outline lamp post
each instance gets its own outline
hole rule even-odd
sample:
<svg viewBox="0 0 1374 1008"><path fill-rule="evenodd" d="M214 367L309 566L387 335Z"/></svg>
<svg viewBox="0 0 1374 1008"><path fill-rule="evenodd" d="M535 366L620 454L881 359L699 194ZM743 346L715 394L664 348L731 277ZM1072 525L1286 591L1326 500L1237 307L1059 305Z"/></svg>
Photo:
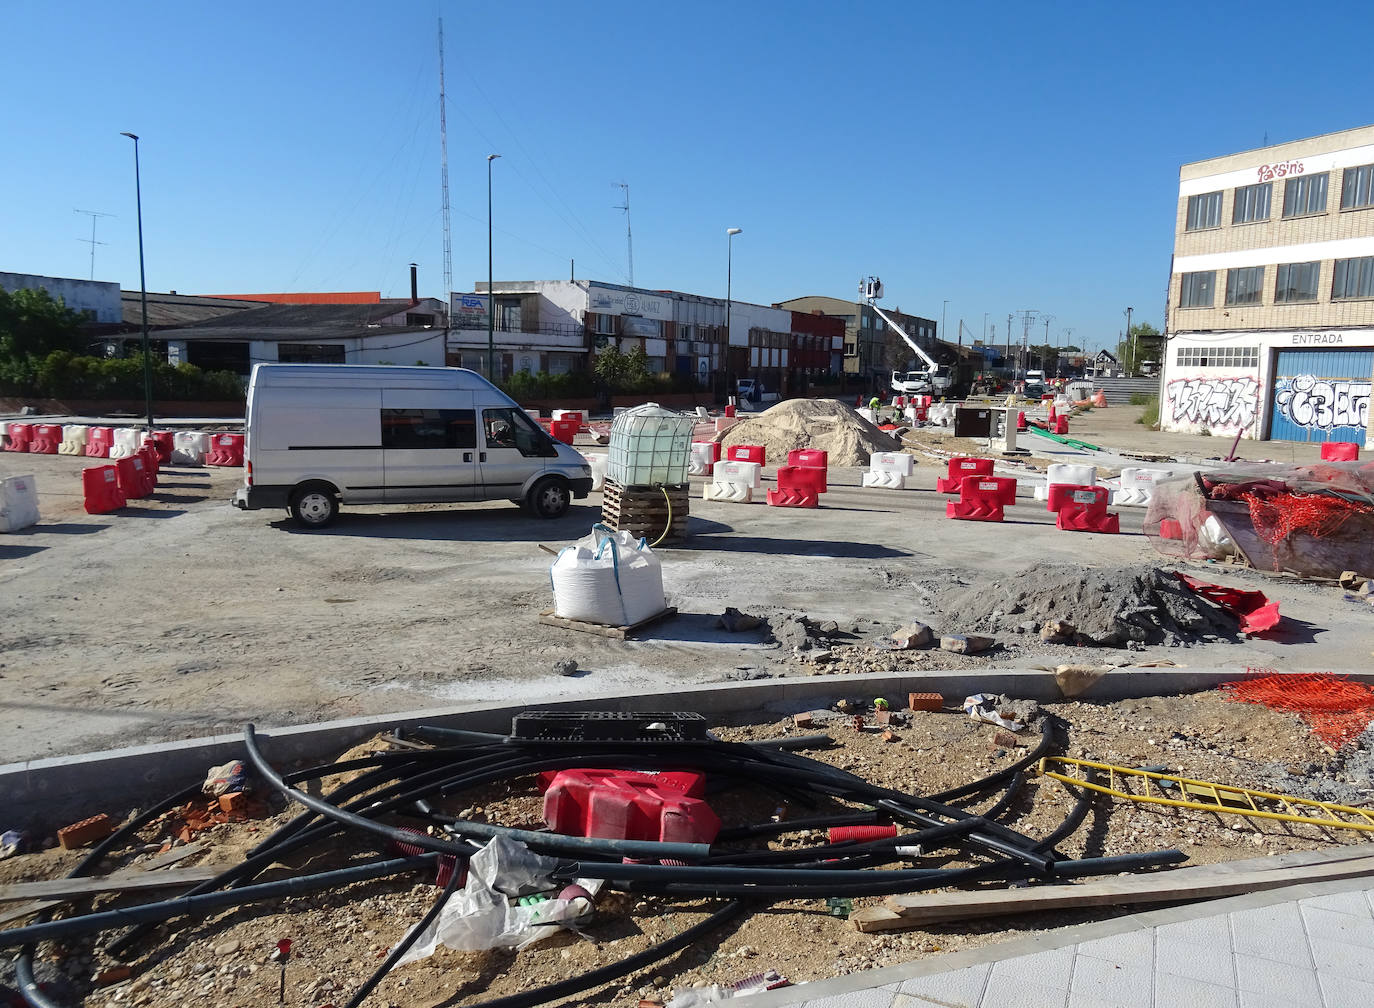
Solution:
<svg viewBox="0 0 1374 1008"><path fill-rule="evenodd" d="M494 311L492 237L492 162L502 155L496 154L487 155L488 173L488 287L487 291L488 301L488 333L487 380L494 382Z"/></svg>
<svg viewBox="0 0 1374 1008"><path fill-rule="evenodd" d="M138 136L129 132L122 132L121 135L129 138L134 142L138 240L139 244L140 278L142 321L142 349L144 360L144 372L145 400L148 434L152 434L154 424L152 394L151 358L149 339L143 237L141 215L141 185Z"/></svg>
<svg viewBox="0 0 1374 1008"><path fill-rule="evenodd" d="M731 290L732 272L732 256L733 238L742 232L742 228L727 228L727 307L725 333L726 374L727 378L726 398L729 399L732 376L729 364L730 358L730 331L732 294Z"/></svg>
<svg viewBox="0 0 1374 1008"><path fill-rule="evenodd" d="M1125 312L1126 318L1126 343L1131 356L1130 370L1133 377L1137 369L1135 342L1132 336L1131 329L1131 315L1134 309L1128 306Z"/></svg>

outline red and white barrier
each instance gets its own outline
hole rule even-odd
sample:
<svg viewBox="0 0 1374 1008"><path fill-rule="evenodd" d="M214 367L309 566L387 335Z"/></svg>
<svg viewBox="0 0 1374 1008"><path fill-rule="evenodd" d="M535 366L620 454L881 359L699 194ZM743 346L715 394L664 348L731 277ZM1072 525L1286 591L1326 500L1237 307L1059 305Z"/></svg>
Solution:
<svg viewBox="0 0 1374 1008"><path fill-rule="evenodd" d="M1356 461L1359 457L1359 444L1352 442L1326 442L1321 445L1320 454L1321 459L1327 461Z"/></svg>
<svg viewBox="0 0 1374 1008"><path fill-rule="evenodd" d="M60 455L83 456L86 449L89 428L85 425L64 425L62 429L62 440L57 451Z"/></svg>
<svg viewBox="0 0 1374 1008"><path fill-rule="evenodd" d="M57 454L62 441L62 426L53 424L35 424L32 428L32 433L28 453L53 455Z"/></svg>
<svg viewBox="0 0 1374 1008"><path fill-rule="evenodd" d="M1112 494L1111 501L1112 506L1145 507L1149 505L1153 497L1155 484L1176 474L1173 469L1164 468L1127 467L1122 470L1119 482L1119 489Z"/></svg>
<svg viewBox="0 0 1374 1008"><path fill-rule="evenodd" d="M984 476L991 477L993 473L993 460L989 459L969 457L954 457L949 460L946 477L937 479L937 492L949 494L962 493L962 481L969 476Z"/></svg>
<svg viewBox="0 0 1374 1008"><path fill-rule="evenodd" d="M688 469L690 475L709 475L714 464L721 460L721 443L714 441L708 442L692 442L689 447Z"/></svg>
<svg viewBox="0 0 1374 1008"><path fill-rule="evenodd" d="M1107 512L1109 493L1107 487L1097 486L1070 487L1068 496L1058 511L1056 525L1061 530L1115 534L1119 532L1119 515Z"/></svg>
<svg viewBox="0 0 1374 1008"><path fill-rule="evenodd" d="M5 452L22 453L29 453L34 424L15 422L10 422L8 426L8 439L4 448Z"/></svg>
<svg viewBox="0 0 1374 1008"><path fill-rule="evenodd" d="M1045 483L1035 487L1033 491L1035 499L1050 501L1049 511L1057 511L1059 498L1057 495L1052 500L1051 491L1055 485L1074 486L1091 486L1097 483L1096 470L1092 465L1055 463L1048 467Z"/></svg>
<svg viewBox="0 0 1374 1008"><path fill-rule="evenodd" d="M737 444L739 445L728 446L725 451L725 460L734 461L756 463L762 467L766 460L764 447L755 445Z"/></svg>
<svg viewBox="0 0 1374 1008"><path fill-rule="evenodd" d="M113 447L113 429L109 427L93 426L88 428L85 452L85 457L102 458L109 458Z"/></svg>
<svg viewBox="0 0 1374 1008"><path fill-rule="evenodd" d="M134 428L115 428L113 432L113 443L110 450L109 457L116 460L127 458L136 454L141 445L141 431Z"/></svg>
<svg viewBox="0 0 1374 1008"><path fill-rule="evenodd" d="M712 482L703 486L703 499L736 503L747 503L751 501L753 490L759 488L761 481L761 464L753 462L722 461L714 464L712 471Z"/></svg>
<svg viewBox="0 0 1374 1008"><path fill-rule="evenodd" d="M778 468L776 472L776 483L778 488L800 489L816 495L826 492L826 470L818 467L796 466L789 465Z"/></svg>
<svg viewBox="0 0 1374 1008"><path fill-rule="evenodd" d="M205 466L239 467L243 465L244 445L244 434L227 433L212 435L210 450L205 459Z"/></svg>
<svg viewBox="0 0 1374 1008"><path fill-rule="evenodd" d="M88 514L101 514L110 513L126 506L127 498L119 484L117 465L94 466L84 469L82 475L84 506Z"/></svg>
<svg viewBox="0 0 1374 1008"><path fill-rule="evenodd" d="M952 519L999 522L1004 521L1004 507L1015 503L1017 481L1012 478L979 475L966 477L961 483L959 500L946 502L946 517Z"/></svg>

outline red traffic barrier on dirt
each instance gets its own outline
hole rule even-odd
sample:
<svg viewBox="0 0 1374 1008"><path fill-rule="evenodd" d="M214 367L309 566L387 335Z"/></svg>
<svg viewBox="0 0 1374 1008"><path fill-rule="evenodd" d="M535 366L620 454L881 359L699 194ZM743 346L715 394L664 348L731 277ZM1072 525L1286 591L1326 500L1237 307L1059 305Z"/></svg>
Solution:
<svg viewBox="0 0 1374 1008"><path fill-rule="evenodd" d="M1110 492L1105 486L1067 486L1068 495L1058 510L1056 525L1059 530L1115 534L1119 532L1119 516L1114 513L1108 513L1107 508Z"/></svg>
<svg viewBox="0 0 1374 1008"><path fill-rule="evenodd" d="M550 421L549 430L552 437L556 440L571 445L580 429L581 425L580 418L558 419Z"/></svg>
<svg viewBox="0 0 1374 1008"><path fill-rule="evenodd" d="M720 830L720 820L703 799L705 784L702 774L686 772L649 773L627 770L569 769L539 775L544 789L543 813L546 822L554 832L575 836L667 842L712 843Z"/></svg>
<svg viewBox="0 0 1374 1008"><path fill-rule="evenodd" d="M826 491L826 468L790 465L777 468L776 479L778 489L801 490L817 495Z"/></svg>
<svg viewBox="0 0 1374 1008"><path fill-rule="evenodd" d="M1000 522L1004 520L1004 506L1015 503L1016 479L988 476L967 476L961 483L959 500L946 502L946 517L951 519Z"/></svg>
<svg viewBox="0 0 1374 1008"><path fill-rule="evenodd" d="M238 467L243 465L244 445L244 434L225 433L212 435L210 451L206 456L205 465L210 466Z"/></svg>
<svg viewBox="0 0 1374 1008"><path fill-rule="evenodd" d="M117 464L116 465L94 466L84 469L82 475L82 485L85 511L89 514L103 514L112 512L124 507L127 502L126 496L120 487L117 472Z"/></svg>
<svg viewBox="0 0 1374 1008"><path fill-rule="evenodd" d="M89 427L85 451L86 457L101 458L108 458L113 445L113 427Z"/></svg>
<svg viewBox="0 0 1374 1008"><path fill-rule="evenodd" d="M1356 461L1359 457L1359 444L1351 442L1328 442L1321 445L1320 458L1325 461Z"/></svg>
<svg viewBox="0 0 1374 1008"><path fill-rule="evenodd" d="M787 457L787 465L794 466L817 467L825 470L828 466L828 454L825 450L813 449L789 450Z"/></svg>
<svg viewBox="0 0 1374 1008"><path fill-rule="evenodd" d="M813 490L808 488L781 486L777 489L769 489L766 496L766 505L777 507L814 508L818 507L818 494Z"/></svg>
<svg viewBox="0 0 1374 1008"><path fill-rule="evenodd" d="M22 423L10 423L8 430L9 441L3 449L8 452L21 453L29 453L34 425Z"/></svg>
<svg viewBox="0 0 1374 1008"><path fill-rule="evenodd" d="M973 457L954 457L949 460L946 477L937 479L937 492L949 494L961 492L961 482L969 476L993 476L993 460Z"/></svg>
<svg viewBox="0 0 1374 1008"><path fill-rule="evenodd" d="M127 500L144 499L152 493L153 486L149 474L145 458L140 453L116 460L115 465L119 489Z"/></svg>
<svg viewBox="0 0 1374 1008"><path fill-rule="evenodd" d="M34 424L32 428L31 440L28 451L32 454L58 454L58 448L62 441L62 429L61 425L45 424Z"/></svg>
<svg viewBox="0 0 1374 1008"><path fill-rule="evenodd" d="M761 446L740 444L726 447L726 461L752 462L761 465L765 464L765 448Z"/></svg>
<svg viewBox="0 0 1374 1008"><path fill-rule="evenodd" d="M136 454L144 460L147 471L155 483L156 479L161 467L158 453L156 447L151 444L144 444Z"/></svg>
<svg viewBox="0 0 1374 1008"><path fill-rule="evenodd" d="M171 431L156 431L144 435L143 443L155 447L159 466L167 464L170 460L174 444L175 433Z"/></svg>
<svg viewBox="0 0 1374 1008"><path fill-rule="evenodd" d="M1055 420L1053 432L1057 435L1067 435L1069 432L1068 418L1064 415L1060 415Z"/></svg>
<svg viewBox="0 0 1374 1008"><path fill-rule="evenodd" d="M1024 411L1018 411L1016 427L1018 432L1023 432L1028 430L1028 424Z"/></svg>

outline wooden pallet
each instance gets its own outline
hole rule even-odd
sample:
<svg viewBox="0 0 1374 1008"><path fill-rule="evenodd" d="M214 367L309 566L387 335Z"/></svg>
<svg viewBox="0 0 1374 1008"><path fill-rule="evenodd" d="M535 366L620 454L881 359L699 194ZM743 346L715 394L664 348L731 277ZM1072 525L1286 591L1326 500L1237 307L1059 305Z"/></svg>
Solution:
<svg viewBox="0 0 1374 1008"><path fill-rule="evenodd" d="M612 529L628 531L632 536L646 538L651 543L663 536L663 542L682 541L687 537L687 524L690 508L689 487L666 488L667 496L659 489L627 489L608 479L603 486L603 523ZM669 521L669 506L671 502L671 526L667 535L662 536Z"/></svg>
<svg viewBox="0 0 1374 1008"><path fill-rule="evenodd" d="M538 621L542 624L588 633L619 640L624 640L644 627L676 615L677 607L668 607L661 611L632 625L616 627L564 618L554 615L554 610L547 610L540 613Z"/></svg>

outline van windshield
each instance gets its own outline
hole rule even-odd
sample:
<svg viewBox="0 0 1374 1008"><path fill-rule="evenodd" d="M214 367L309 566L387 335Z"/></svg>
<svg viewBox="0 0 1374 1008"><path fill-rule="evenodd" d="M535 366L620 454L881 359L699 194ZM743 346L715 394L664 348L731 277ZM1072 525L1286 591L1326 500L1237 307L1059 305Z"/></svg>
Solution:
<svg viewBox="0 0 1374 1008"><path fill-rule="evenodd" d="M557 449L548 436L523 410L512 408L493 408L483 410L483 428L487 448L513 448L518 450L523 457L552 457L557 455Z"/></svg>

